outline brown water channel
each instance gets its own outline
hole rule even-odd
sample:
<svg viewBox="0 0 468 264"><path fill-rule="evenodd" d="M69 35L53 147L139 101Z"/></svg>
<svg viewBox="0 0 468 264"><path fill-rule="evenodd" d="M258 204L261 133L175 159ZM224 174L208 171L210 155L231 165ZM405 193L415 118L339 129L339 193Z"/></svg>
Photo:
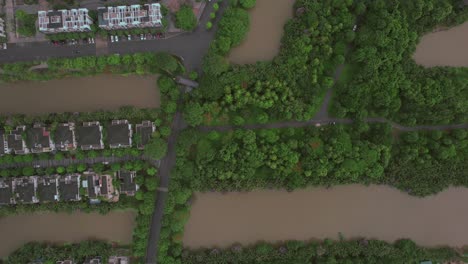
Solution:
<svg viewBox="0 0 468 264"><path fill-rule="evenodd" d="M347 185L328 189L318 188L295 191L291 193L284 191L255 191L247 193L197 193L191 211L191 216L186 226L183 240L184 246L191 248L208 247L226 247L235 243L250 244L259 241L305 240L330 238L337 239L339 231L347 238L364 237L385 240L390 242L402 238L410 238L420 245L429 246L446 245L457 247L468 245L468 203L468 188L451 188L437 195L424 198L412 197L395 189L382 186Z"/></svg>
<svg viewBox="0 0 468 264"><path fill-rule="evenodd" d="M36 114L56 112L71 112L105 110L115 110L122 106L133 106L141 108L153 108L158 107L160 103L159 92L156 86L156 77L152 76L139 76L133 75L128 77L115 75L99 75L95 76L80 78L69 78L40 82L27 81L29 82L0 83L0 113L13 113Z"/></svg>
<svg viewBox="0 0 468 264"><path fill-rule="evenodd" d="M293 15L293 5L296 0L257 0L256 5L253 9L249 11L250 17L250 30L246 38L242 44L232 50L229 56L229 60L234 63L241 64L245 64L254 63L258 61L267 61L273 59L278 53L280 48L281 38L283 34L283 28L286 23Z"/></svg>
<svg viewBox="0 0 468 264"><path fill-rule="evenodd" d="M89 214L76 212L72 214L62 213L55 213L27 214L12 216L0 217L0 258L7 256L27 242L38 241L55 242L53 243L76 242L92 239L103 240L125 244L131 243L136 213L133 211L123 211L121 212L113 212L103 215L96 213Z"/></svg>
<svg viewBox="0 0 468 264"><path fill-rule="evenodd" d="M426 35L422 37L413 56L414 60L419 64L427 67L440 66L468 66L468 54L467 50L468 44L468 22L463 24L446 30L440 30Z"/></svg>

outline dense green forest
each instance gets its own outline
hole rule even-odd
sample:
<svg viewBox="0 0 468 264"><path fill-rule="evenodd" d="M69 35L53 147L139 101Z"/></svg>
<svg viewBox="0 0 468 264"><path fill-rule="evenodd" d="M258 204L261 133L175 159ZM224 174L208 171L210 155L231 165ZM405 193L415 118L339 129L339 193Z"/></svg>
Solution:
<svg viewBox="0 0 468 264"><path fill-rule="evenodd" d="M10 255L4 264L34 263L38 263L34 261L43 261L44 264L54 264L58 261L61 261L71 259L78 263L82 263L89 257L94 257L98 256L102 257L103 263L107 263L108 257L117 252L109 243L97 241L87 241L77 244L68 244L61 246L56 246L48 244L36 243L28 243Z"/></svg>
<svg viewBox="0 0 468 264"><path fill-rule="evenodd" d="M309 186L327 186L356 183L367 184L390 184L414 195L423 196L436 193L452 185L468 186L468 173L466 161L468 157L468 138L466 130L456 130L444 132L402 132L396 141L389 125L373 125L362 131L357 130L355 126L336 126L258 130L238 130L222 133L216 132L202 133L190 130L182 133L179 139L177 151L177 165L172 178L180 179L190 190L206 191L215 189L219 191L248 190L256 188L281 188L294 189Z"/></svg>
<svg viewBox="0 0 468 264"><path fill-rule="evenodd" d="M217 33L203 64L204 75L200 78L200 87L194 93L191 102L187 104L185 111L186 120L192 125L233 122L237 124L250 123L264 123L272 120L285 119L306 120L312 118L321 103L325 91L332 86L335 66L344 62L346 45L354 39L353 25L355 21L354 11L356 7L352 1L320 1L298 0L295 5L298 9L307 11L299 13L285 25L280 54L272 62L260 62L254 65L230 65L226 58L231 48L240 44L249 30L249 15L243 8L242 2L227 9L221 19Z"/></svg>
<svg viewBox="0 0 468 264"><path fill-rule="evenodd" d="M398 264L419 263L425 260L431 260L435 262L460 259L458 255L454 250L449 248L429 249L419 247L413 242L409 240L400 240L392 244L377 240L366 240L336 241L326 240L322 242L310 242L290 241L280 245L274 245L262 243L252 247L244 248L240 246L236 246L222 251L215 249L207 250L203 250L196 252L188 252L182 255L182 262L188 264L195 264L199 263L208 264L228 263L249 264L253 263L266 264L303 264L307 263L326 264L356 264L360 263L375 264Z"/></svg>
<svg viewBox="0 0 468 264"><path fill-rule="evenodd" d="M410 125L419 124L438 124L459 123L468 122L468 71L464 68L439 67L431 68L425 68L416 64L411 57L421 36L439 25L454 25L465 21L468 17L468 9L463 8L463 1L455 0L406 1L398 0L385 1L366 1L367 9L359 18L358 23L359 27L353 44L350 59L347 63L347 82L340 83L336 88L332 112L339 117L362 118L368 116L386 117L397 122Z"/></svg>

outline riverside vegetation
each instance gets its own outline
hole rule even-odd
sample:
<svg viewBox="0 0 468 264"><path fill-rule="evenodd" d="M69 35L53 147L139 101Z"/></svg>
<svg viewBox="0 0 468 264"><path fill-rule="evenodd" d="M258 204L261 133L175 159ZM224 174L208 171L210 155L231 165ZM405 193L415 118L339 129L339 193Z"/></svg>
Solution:
<svg viewBox="0 0 468 264"><path fill-rule="evenodd" d="M354 38L353 26L355 19L353 12L356 7L352 1L330 3L299 0L295 7L304 7L307 11L286 23L280 54L271 62L264 62L253 65L229 65L226 56L231 48L241 43L249 29L249 16L245 8L252 8L252 3L245 1L231 1L231 5L225 12L219 23L219 28L203 63L204 74L200 80L200 87L193 94L192 100L185 107L185 119L190 125L225 123L229 121L240 125L246 122L265 123L272 120L283 119L306 120L312 118L322 101L325 91L333 85L333 71L338 64L343 63L346 45Z"/></svg>
<svg viewBox="0 0 468 264"><path fill-rule="evenodd" d="M184 117L191 126L230 123L240 126L246 123L265 123L280 119L306 120L311 118L322 101L324 92L333 85L333 73L335 66L344 63L346 51L351 59L343 75L350 82L338 84L333 100L332 113L338 117L351 117L358 120L354 125L317 128L295 128L260 130L235 130L223 133L212 131L205 134L192 129L181 134L178 141L176 167L172 174L170 190L166 205L158 251L159 263L216 263L225 262L252 263L409 263L430 259L437 261L460 258L460 254L451 249L430 250L417 248L412 241L402 240L393 245L375 240L363 243L352 241L313 243L291 242L278 247L267 244L246 248L238 246L222 251L216 249L196 252L183 249L182 241L184 226L190 214L190 199L194 191L246 191L258 188L281 188L294 189L309 186L329 186L354 183L392 185L414 196L424 196L436 193L451 185L468 187L466 162L468 153L467 130L425 132L393 133L389 125L369 125L359 121L368 116L377 116L408 124L442 124L467 121L466 70L461 68L441 68L425 69L415 64L410 57L420 36L440 24L453 25L466 21L466 9L461 9L462 1L452 0L416 1L326 1L298 0L295 5L297 15L286 25L280 53L272 62L249 65L229 65L225 58L230 49L241 42L248 28L248 15L236 1L231 1L231 6L221 20L217 34L203 65L205 74L201 77L199 89L185 108ZM358 31L352 31L353 24L358 24Z"/></svg>

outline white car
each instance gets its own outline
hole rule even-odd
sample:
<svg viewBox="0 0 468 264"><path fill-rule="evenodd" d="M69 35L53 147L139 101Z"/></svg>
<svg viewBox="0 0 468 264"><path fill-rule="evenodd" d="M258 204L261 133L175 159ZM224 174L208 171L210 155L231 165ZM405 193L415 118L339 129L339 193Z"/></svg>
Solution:
<svg viewBox="0 0 468 264"><path fill-rule="evenodd" d="M131 39L131 35L128 35L127 37L130 42Z"/></svg>
<svg viewBox="0 0 468 264"><path fill-rule="evenodd" d="M119 40L118 36L115 36L115 42L118 42Z"/></svg>
<svg viewBox="0 0 468 264"><path fill-rule="evenodd" d="M7 43L3 43L2 45L2 49L6 50L7 48Z"/></svg>
<svg viewBox="0 0 468 264"><path fill-rule="evenodd" d="M110 36L111 42L114 42L114 36L112 35Z"/></svg>

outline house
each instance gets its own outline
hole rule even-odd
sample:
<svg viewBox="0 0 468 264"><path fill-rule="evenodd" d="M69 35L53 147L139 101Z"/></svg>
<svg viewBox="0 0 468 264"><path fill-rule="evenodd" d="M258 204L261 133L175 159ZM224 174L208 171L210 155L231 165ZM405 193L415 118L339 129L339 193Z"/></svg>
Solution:
<svg viewBox="0 0 468 264"><path fill-rule="evenodd" d="M110 264L129 264L129 257L123 256L110 256L108 262Z"/></svg>
<svg viewBox="0 0 468 264"><path fill-rule="evenodd" d="M119 171L116 173L116 177L120 182L120 192L129 196L134 196L139 187L135 182L136 172L134 171Z"/></svg>
<svg viewBox="0 0 468 264"><path fill-rule="evenodd" d="M136 133L135 140L136 144L139 149L143 149L145 145L149 142L151 138L153 133L155 132L156 128L153 122L149 121L144 121L140 124L136 124Z"/></svg>
<svg viewBox="0 0 468 264"><path fill-rule="evenodd" d="M111 148L124 148L131 147L132 145L132 125L128 123L128 120L113 120L109 126L107 128L107 139Z"/></svg>
<svg viewBox="0 0 468 264"><path fill-rule="evenodd" d="M78 174L68 174L70 175L60 176L58 180L59 198L62 201L79 201L81 200L80 191L80 180L81 176Z"/></svg>
<svg viewBox="0 0 468 264"><path fill-rule="evenodd" d="M101 198L108 201L117 202L118 200L118 195L116 192L112 182L112 176L108 175L100 175L93 172L85 172L84 175L85 178L83 179L82 186L87 189L87 194L90 199L90 203L99 203L100 199Z"/></svg>
<svg viewBox="0 0 468 264"><path fill-rule="evenodd" d="M84 8L80 8L78 9L74 9L66 10L64 9L55 11L51 10L47 11L38 11L38 17L39 29L41 32L48 33L76 32L82 32L91 31L92 20L88 13L88 9Z"/></svg>
<svg viewBox="0 0 468 264"><path fill-rule="evenodd" d="M102 136L102 127L98 120L93 122L84 122L82 127L77 127L77 138L78 146L83 150L103 149L104 147Z"/></svg>
<svg viewBox="0 0 468 264"><path fill-rule="evenodd" d="M37 203L40 201L39 200L36 193L36 188L37 184L36 180L36 176L31 176L33 177L22 177L14 178L13 181L13 188L14 198L17 204L18 203L25 203L23 204Z"/></svg>
<svg viewBox="0 0 468 264"><path fill-rule="evenodd" d="M26 127L24 126L18 126L14 131L13 129L7 137L7 144L6 153L11 154L9 153L20 154L25 154L29 153L29 150L26 145L24 138L26 135L25 130L26 132Z"/></svg>
<svg viewBox="0 0 468 264"><path fill-rule="evenodd" d="M85 264L102 264L102 258L100 257L91 257L87 259L84 263Z"/></svg>
<svg viewBox="0 0 468 264"><path fill-rule="evenodd" d="M0 205L4 205L13 204L15 203L13 195L12 180L11 178L4 178L6 179L0 178Z"/></svg>
<svg viewBox="0 0 468 264"><path fill-rule="evenodd" d="M38 197L41 202L51 202L58 201L59 199L58 185L59 177L58 175L55 175L51 176L45 176L37 177L37 193Z"/></svg>
<svg viewBox="0 0 468 264"><path fill-rule="evenodd" d="M76 149L77 145L76 139L75 136L75 124L71 122L67 123L63 123L58 125L55 131L54 136L55 146L57 150L62 151L68 151Z"/></svg>
<svg viewBox="0 0 468 264"><path fill-rule="evenodd" d="M74 260L64 260L62 261L57 261L56 264L74 264L76 263L72 261Z"/></svg>
<svg viewBox="0 0 468 264"><path fill-rule="evenodd" d="M5 23L3 19L1 17L0 20L0 37L2 38L6 38Z"/></svg>
<svg viewBox="0 0 468 264"><path fill-rule="evenodd" d="M39 124L35 124L32 128L27 130L27 140L29 148L32 153L39 153L50 152L54 150L55 150L55 146L53 142L52 141L50 133L43 125Z"/></svg>
<svg viewBox="0 0 468 264"><path fill-rule="evenodd" d="M3 130L0 130L0 156L1 156L7 153L8 151L7 143L5 133Z"/></svg>
<svg viewBox="0 0 468 264"><path fill-rule="evenodd" d="M140 5L137 4L128 6L100 7L97 9L98 13L98 22L100 28L108 30L151 27L158 27L162 26L162 20L161 7L159 3L154 3L150 4Z"/></svg>

